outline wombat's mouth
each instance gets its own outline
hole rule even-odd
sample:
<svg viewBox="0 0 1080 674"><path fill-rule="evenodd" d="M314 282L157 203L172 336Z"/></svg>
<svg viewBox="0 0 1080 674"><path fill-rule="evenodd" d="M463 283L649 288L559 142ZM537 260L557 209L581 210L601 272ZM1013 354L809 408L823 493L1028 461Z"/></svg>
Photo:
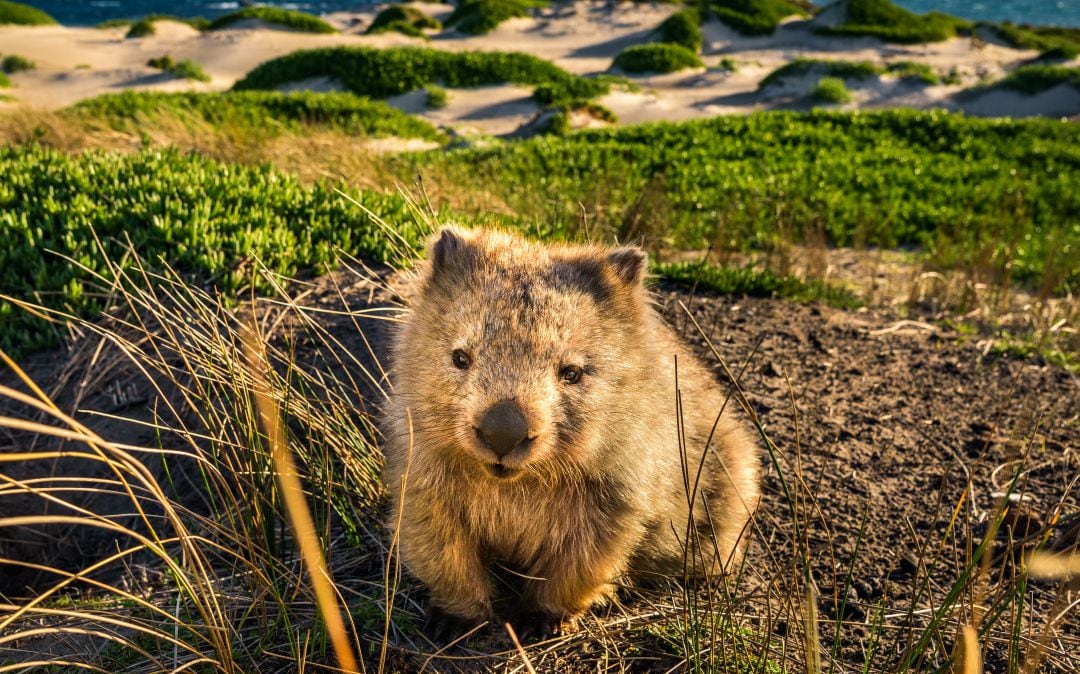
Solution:
<svg viewBox="0 0 1080 674"><path fill-rule="evenodd" d="M488 469L494 477L502 479L508 479L518 474L520 471L519 469L506 466L501 463L495 463L493 464L488 464Z"/></svg>

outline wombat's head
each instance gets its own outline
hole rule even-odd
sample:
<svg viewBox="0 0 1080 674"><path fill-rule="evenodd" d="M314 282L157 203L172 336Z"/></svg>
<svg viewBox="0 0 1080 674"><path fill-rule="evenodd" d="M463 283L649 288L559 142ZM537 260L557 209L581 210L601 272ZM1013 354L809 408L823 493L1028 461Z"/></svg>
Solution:
<svg viewBox="0 0 1080 674"><path fill-rule="evenodd" d="M643 283L647 260L641 249L537 245L500 232L445 229L432 241L410 309L394 344L394 404L399 416L396 433L404 434L405 410L410 418L414 456L431 455L500 480L528 474L569 475L604 461L604 438L620 437L612 426L631 390L643 385L643 370L654 364L641 362L648 302Z"/></svg>

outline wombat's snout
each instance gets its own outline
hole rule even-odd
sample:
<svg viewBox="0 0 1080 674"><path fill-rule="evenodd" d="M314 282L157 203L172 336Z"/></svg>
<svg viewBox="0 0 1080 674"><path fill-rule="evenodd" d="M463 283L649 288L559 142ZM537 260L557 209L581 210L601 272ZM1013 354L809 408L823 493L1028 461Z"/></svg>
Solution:
<svg viewBox="0 0 1080 674"><path fill-rule="evenodd" d="M485 412L476 430L479 439L501 459L519 447L528 444L528 426L527 421L520 407L513 401L507 400L495 404Z"/></svg>

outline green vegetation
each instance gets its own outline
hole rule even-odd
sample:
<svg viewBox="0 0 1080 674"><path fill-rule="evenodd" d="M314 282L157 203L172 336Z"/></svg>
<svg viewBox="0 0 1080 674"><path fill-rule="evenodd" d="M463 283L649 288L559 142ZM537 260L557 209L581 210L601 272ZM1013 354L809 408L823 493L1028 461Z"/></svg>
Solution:
<svg viewBox="0 0 1080 674"><path fill-rule="evenodd" d="M106 260L123 264L128 238L148 265L166 264L190 279L213 280L213 287L229 296L253 283L261 289L263 281L244 270L240 262L254 255L272 271L291 275L303 269L321 269L334 260L334 247L377 260L388 259L387 240L364 210L321 183L305 188L297 179L269 168L228 165L175 152L149 152L133 155L93 153L72 156L40 147L0 147L0 239L0 284L5 293L82 316L96 315L103 302L92 290L91 273L106 273ZM0 301L0 349L17 353L52 345L56 340L35 317L6 301ZM350 195L367 209L392 223L406 241L420 241L413 211L401 196L360 192Z"/></svg>
<svg viewBox="0 0 1080 674"><path fill-rule="evenodd" d="M260 65L233 86L235 90L272 89L288 83L314 77L335 78L355 94L377 98L383 98L413 91L434 83L453 88L473 87L506 83L544 87L533 94L542 105L550 105L576 100L593 98L607 92L610 86L609 80L577 77L547 61L519 52L449 52L424 48L377 49L361 47L338 47L298 51Z"/></svg>
<svg viewBox="0 0 1080 674"><path fill-rule="evenodd" d="M0 88L8 88L11 86L11 82L8 76L0 70Z"/></svg>
<svg viewBox="0 0 1080 674"><path fill-rule="evenodd" d="M939 83L940 79L936 72L929 65L922 63L910 61L897 61L886 65L885 70L886 73L905 79L913 79L929 85L934 85Z"/></svg>
<svg viewBox="0 0 1080 674"><path fill-rule="evenodd" d="M663 43L642 44L628 47L618 54L614 60L614 65L627 73L669 73L688 68L696 68L703 67L703 63L694 52L680 45Z"/></svg>
<svg viewBox="0 0 1080 674"><path fill-rule="evenodd" d="M660 24L657 30L661 42L679 45L695 53L700 52L703 42L703 37L700 29L701 15L697 9L687 8L673 14Z"/></svg>
<svg viewBox="0 0 1080 674"><path fill-rule="evenodd" d="M446 90L435 85L427 85L425 89L426 100L425 104L428 109L436 110L446 108L448 104L448 94Z"/></svg>
<svg viewBox="0 0 1080 674"><path fill-rule="evenodd" d="M394 160L395 171L404 178L429 172L466 191L471 185L486 190L523 217L542 223L542 235L564 236L577 230L583 211L588 213L591 233L606 232L623 240L647 233L681 249L768 250L781 241L812 239L835 245L920 246L929 260L943 268L984 260L988 269L1025 283L1039 279L1053 287L1080 282L1080 192L1074 188L1080 178L1080 126L1049 120L990 120L940 112L898 110L872 113L773 113L582 131L499 146L403 156Z"/></svg>
<svg viewBox="0 0 1080 674"><path fill-rule="evenodd" d="M438 20L412 7L393 5L379 13L366 32L370 34L393 31L416 37L424 37L423 30L428 29L441 30L442 26Z"/></svg>
<svg viewBox="0 0 1080 674"><path fill-rule="evenodd" d="M850 102L851 96L843 80L835 77L825 77L820 80L811 92L812 99L819 103L830 104L841 104Z"/></svg>
<svg viewBox="0 0 1080 674"><path fill-rule="evenodd" d="M186 24L199 31L204 31L209 27L210 23L208 19L201 17L182 17L166 14L159 14L155 13L146 15L138 19L122 18L106 20L97 24L96 28L101 29L107 29L117 27L128 27L133 25L138 22L146 22L169 21Z"/></svg>
<svg viewBox="0 0 1080 674"><path fill-rule="evenodd" d="M176 63L169 54L164 56L148 59L147 65L161 70L176 78L197 80L203 82L208 82L212 79L205 72L199 64L189 59L186 59Z"/></svg>
<svg viewBox="0 0 1080 674"><path fill-rule="evenodd" d="M1062 84L1068 83L1080 89L1080 68L1075 67L1071 68L1066 67L1034 64L1020 67L998 82L994 86L1011 90L1019 91L1029 95L1033 95Z"/></svg>
<svg viewBox="0 0 1080 674"><path fill-rule="evenodd" d="M718 62L717 69L729 72L738 72L738 65L734 58L728 57L724 57Z"/></svg>
<svg viewBox="0 0 1080 674"><path fill-rule="evenodd" d="M216 126L226 125L231 128L295 131L299 132L308 127L319 127L355 136L419 138L441 142L443 136L431 125L386 104L345 93L320 93L304 92L290 93L253 91L247 92L201 93L192 92L168 93L127 91L122 93L105 95L81 101L66 112L78 119L100 121L117 130L137 130L143 128L148 120L166 116L180 119L191 118Z"/></svg>
<svg viewBox="0 0 1080 674"><path fill-rule="evenodd" d="M922 43L943 41L974 29L975 23L937 12L930 12L924 15L918 15L896 5L889 0L848 0L846 19L838 25L818 28L818 32L825 34L877 37L887 42L902 43Z"/></svg>
<svg viewBox="0 0 1080 674"><path fill-rule="evenodd" d="M1012 46L1018 48L1042 51L1040 58L1057 58L1065 60L1075 58L1080 52L1080 28L1072 28L1053 26L1016 25L1009 22L988 25L996 34Z"/></svg>
<svg viewBox="0 0 1080 674"><path fill-rule="evenodd" d="M124 37L128 39L136 39L156 35L156 28L153 21L149 19L143 18L133 23Z"/></svg>
<svg viewBox="0 0 1080 674"><path fill-rule="evenodd" d="M743 34L751 36L772 34L783 19L792 15L804 16L808 13L799 3L788 0L712 0L710 7L718 19Z"/></svg>
<svg viewBox="0 0 1080 674"><path fill-rule="evenodd" d="M25 4L4 0L0 0L0 25L53 25L57 23L55 19L46 13Z"/></svg>
<svg viewBox="0 0 1080 674"><path fill-rule="evenodd" d="M549 6L547 0L460 0L454 11L446 21L446 25L464 33L473 34L486 34L495 28L504 21L511 18L528 16L530 9Z"/></svg>
<svg viewBox="0 0 1080 674"><path fill-rule="evenodd" d="M32 70L36 68L36 64L32 61L24 57L16 55L7 55L0 63L0 71L6 74L12 74Z"/></svg>
<svg viewBox="0 0 1080 674"><path fill-rule="evenodd" d="M207 30L219 30L244 20L257 20L285 27L302 32L328 34L337 32L335 28L316 16L299 11L267 6L249 6L217 18L210 22Z"/></svg>
<svg viewBox="0 0 1080 674"><path fill-rule="evenodd" d="M877 75L881 72L879 68L869 61L837 61L799 58L775 70L764 78L759 84L759 89L763 89L771 85L779 83L788 78L805 76L812 73L824 76L849 80L861 80L868 79Z"/></svg>
<svg viewBox="0 0 1080 674"><path fill-rule="evenodd" d="M747 267L719 266L688 262L680 263L663 263L652 265L651 272L673 283L705 289L724 294L764 297L781 297L802 302L821 302L840 308L855 308L862 304L849 289L819 281L803 281L795 277L779 275L767 270L759 270Z"/></svg>

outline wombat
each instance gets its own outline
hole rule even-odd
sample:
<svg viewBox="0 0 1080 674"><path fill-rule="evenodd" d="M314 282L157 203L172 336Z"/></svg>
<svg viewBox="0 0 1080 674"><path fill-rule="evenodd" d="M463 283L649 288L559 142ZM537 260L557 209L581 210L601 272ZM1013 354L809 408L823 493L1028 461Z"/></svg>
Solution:
<svg viewBox="0 0 1080 674"><path fill-rule="evenodd" d="M647 255L637 248L537 244L502 232L445 228L432 241L391 347L391 395L384 414L386 482L393 499L389 525L396 530L401 561L430 590L429 617L442 637L494 616L495 566L517 570L521 589L510 618L521 634L546 636L611 594L614 581L627 574L721 574L739 562L747 535L744 530L759 496L757 448L711 373L683 346L654 310L646 287Z"/></svg>

